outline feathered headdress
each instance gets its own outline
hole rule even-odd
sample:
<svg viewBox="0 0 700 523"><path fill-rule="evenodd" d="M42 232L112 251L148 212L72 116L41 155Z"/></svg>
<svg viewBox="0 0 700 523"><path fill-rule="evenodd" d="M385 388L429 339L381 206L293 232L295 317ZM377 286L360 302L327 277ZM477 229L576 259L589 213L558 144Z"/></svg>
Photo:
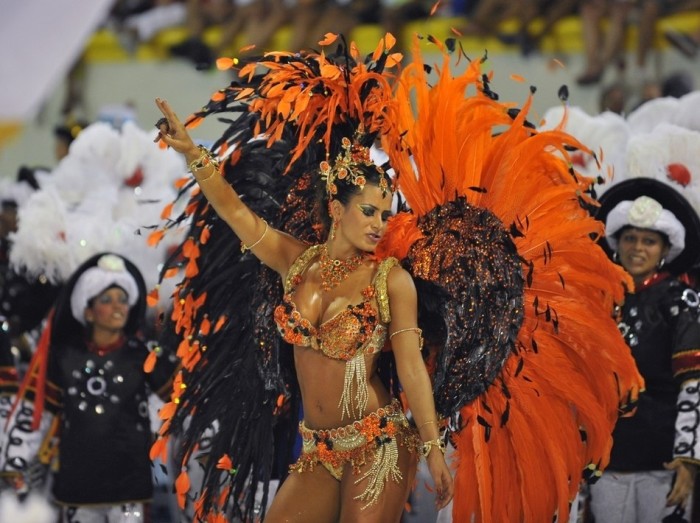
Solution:
<svg viewBox="0 0 700 523"><path fill-rule="evenodd" d="M163 207L174 199L177 193L174 185L184 169L184 161L173 151L160 151L152 146L152 135L129 122L119 131L104 123L95 123L81 131L71 146L70 152L19 209L17 231L12 235L11 264L15 270L33 279L43 274L52 284L62 284L87 259L98 252L109 251L128 256L137 264L151 287L157 280L157 267L166 257L167 241L156 248L148 247L145 232L160 222ZM172 238L172 244L180 243L181 237Z"/></svg>

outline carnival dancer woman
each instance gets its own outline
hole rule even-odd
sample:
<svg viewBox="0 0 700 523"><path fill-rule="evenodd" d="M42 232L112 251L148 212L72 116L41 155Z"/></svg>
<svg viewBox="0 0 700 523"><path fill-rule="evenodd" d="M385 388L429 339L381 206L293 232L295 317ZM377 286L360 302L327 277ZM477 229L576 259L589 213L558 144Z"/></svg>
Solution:
<svg viewBox="0 0 700 523"><path fill-rule="evenodd" d="M416 291L410 275L391 260L378 262L370 256L385 232L391 209L391 191L387 175L369 159L369 150L346 139L344 150L334 160L321 165L331 226L326 242L312 247L271 227L243 203L234 190L218 173L216 162L207 150L196 146L166 100L155 100L165 119L160 122L160 139L184 155L206 199L254 255L284 279L284 300L275 310L275 320L282 337L294 346L294 360L302 398L304 419L299 428L303 441L302 457L292 466L293 472L281 486L266 517L266 521L399 521L421 454L426 457L435 486L437 507L444 507L453 497L453 483L445 458L429 379L421 354L421 332L417 325ZM398 374L418 429L410 427L399 402L393 399L376 374L377 359L387 337L395 356Z"/></svg>
<svg viewBox="0 0 700 523"><path fill-rule="evenodd" d="M9 462L21 472L30 474L41 466L56 465L52 483L53 500L60 506L61 521L143 522L149 520L148 510L153 494L153 477L148 453L152 438L149 416L148 397L151 392L164 392L169 388L173 367L167 358L159 358L154 354L150 373L143 370L150 351L139 336L145 314L145 284L140 272L132 262L115 253L101 253L86 260L66 283L52 312L30 367L27 379L21 384L19 396L33 399L34 411L13 414L7 428L10 444L5 450ZM54 417L41 449L27 443L27 429L33 415L36 420ZM26 401L19 406L26 411Z"/></svg>
<svg viewBox="0 0 700 523"><path fill-rule="evenodd" d="M675 513L679 521L694 521L688 513L700 455L700 327L698 320L700 301L696 292L678 277L692 267L698 255L700 221L692 207L681 194L666 184L649 178L632 178L611 187L601 198L600 217L606 221L606 240L613 256L632 276L634 283L621 310L620 328L646 382L646 389L640 396L635 416L619 419L615 428L609 468L591 488L591 508L596 521L617 522L658 522Z"/></svg>

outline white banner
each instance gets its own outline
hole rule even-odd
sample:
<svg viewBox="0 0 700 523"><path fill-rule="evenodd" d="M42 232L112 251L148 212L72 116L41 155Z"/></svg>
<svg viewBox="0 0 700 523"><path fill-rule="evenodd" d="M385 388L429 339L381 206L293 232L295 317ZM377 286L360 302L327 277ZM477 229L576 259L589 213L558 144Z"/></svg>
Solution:
<svg viewBox="0 0 700 523"><path fill-rule="evenodd" d="M106 20L114 0L0 0L0 90L0 122L24 122L36 115L42 103L59 84L82 52L91 35Z"/></svg>

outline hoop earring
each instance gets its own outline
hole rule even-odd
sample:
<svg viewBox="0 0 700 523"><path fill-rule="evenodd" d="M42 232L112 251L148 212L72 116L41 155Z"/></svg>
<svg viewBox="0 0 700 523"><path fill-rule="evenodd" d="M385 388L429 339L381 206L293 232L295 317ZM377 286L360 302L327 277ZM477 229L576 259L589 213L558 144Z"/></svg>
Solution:
<svg viewBox="0 0 700 523"><path fill-rule="evenodd" d="M617 263L619 262L619 258L618 251L615 251L613 254L612 258L613 262Z"/></svg>
<svg viewBox="0 0 700 523"><path fill-rule="evenodd" d="M659 270L663 268L665 264L665 258L662 258L658 264L657 267Z"/></svg>

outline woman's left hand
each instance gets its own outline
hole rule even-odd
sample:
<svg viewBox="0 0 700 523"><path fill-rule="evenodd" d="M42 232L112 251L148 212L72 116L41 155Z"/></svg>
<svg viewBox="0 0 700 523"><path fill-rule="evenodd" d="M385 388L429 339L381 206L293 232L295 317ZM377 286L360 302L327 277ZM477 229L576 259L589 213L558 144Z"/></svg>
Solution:
<svg viewBox="0 0 700 523"><path fill-rule="evenodd" d="M436 449L432 450L426 459L429 471L433 480L436 494L436 509L439 510L445 507L452 500L454 493L454 484L452 476L443 454Z"/></svg>
<svg viewBox="0 0 700 523"><path fill-rule="evenodd" d="M696 472L696 466L688 463L676 458L669 463L665 463L664 466L667 470L675 471L675 478L671 492L668 495L666 505L669 506L680 505L684 507L689 497L693 490Z"/></svg>
<svg viewBox="0 0 700 523"><path fill-rule="evenodd" d="M155 124L159 132L154 141L157 142L161 140L169 146L179 153L183 154L188 162L199 156L199 150L193 141L186 129L184 124L180 120L167 101L160 98L156 98L155 103L164 116Z"/></svg>

